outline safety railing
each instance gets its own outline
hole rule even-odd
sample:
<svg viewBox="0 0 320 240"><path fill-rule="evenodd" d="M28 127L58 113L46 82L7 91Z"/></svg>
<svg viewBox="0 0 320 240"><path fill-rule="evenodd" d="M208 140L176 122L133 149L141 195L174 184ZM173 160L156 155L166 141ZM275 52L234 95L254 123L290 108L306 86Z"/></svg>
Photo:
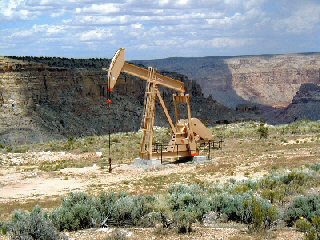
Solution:
<svg viewBox="0 0 320 240"><path fill-rule="evenodd" d="M218 140L214 141L214 140L203 141L197 144L196 149L197 151L202 152L207 152L207 155L208 159L211 159L211 151L213 150L222 149L223 139L221 138L217 141ZM159 143L155 143L153 146L153 153L160 153L160 159L162 164L163 158L163 154L165 151L166 153L169 146L172 147L172 145ZM176 147L177 151L176 152L176 156L179 157L179 146L185 145L183 144L175 144L174 147Z"/></svg>

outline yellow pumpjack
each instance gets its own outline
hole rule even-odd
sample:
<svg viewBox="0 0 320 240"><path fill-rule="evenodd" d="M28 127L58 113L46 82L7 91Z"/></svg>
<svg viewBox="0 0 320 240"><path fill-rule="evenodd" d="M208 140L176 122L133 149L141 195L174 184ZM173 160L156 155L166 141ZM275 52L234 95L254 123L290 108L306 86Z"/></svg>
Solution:
<svg viewBox="0 0 320 240"><path fill-rule="evenodd" d="M171 78L163 75L155 71L155 69L150 67L146 69L130 64L125 61L125 49L121 47L115 54L111 62L108 72L108 80L109 88L113 89L121 72L127 73L147 81L143 120L143 135L140 147L140 158L145 160L164 159L191 158L200 154L201 152L200 146L203 148L209 147L210 152L210 145L213 140L213 136L211 132L199 119L191 117L190 96L185 93L185 87L183 82ZM157 98L158 99L163 109L172 131L172 135L171 139L167 145L153 145L154 127L156 103ZM176 94L173 94L173 100L175 111L175 119L178 119L175 124L169 114L168 110L160 93L158 86L169 88L177 92ZM186 104L187 110L187 119L180 119L178 104Z"/></svg>

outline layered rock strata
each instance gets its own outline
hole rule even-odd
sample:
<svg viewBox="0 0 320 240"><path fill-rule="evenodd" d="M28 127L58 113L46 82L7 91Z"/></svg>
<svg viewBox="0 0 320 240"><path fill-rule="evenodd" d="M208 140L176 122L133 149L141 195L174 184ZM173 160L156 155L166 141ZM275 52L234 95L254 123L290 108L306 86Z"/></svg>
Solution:
<svg viewBox="0 0 320 240"><path fill-rule="evenodd" d="M204 92L205 96L212 95L214 99L226 106L234 108L241 104L254 104L265 105L271 107L285 107L289 105L302 84L309 83L320 84L320 53L311 53L309 54L267 55L255 56L227 57L180 58L173 58L145 61L135 61L138 63L153 66L161 70L176 71L189 77L190 80L196 80L200 85Z"/></svg>
<svg viewBox="0 0 320 240"><path fill-rule="evenodd" d="M145 82L134 77L122 74L113 93L113 103L109 111L106 107L105 101L106 79L107 73L94 65L88 68L80 68L73 66L67 68L44 64L7 58L2 58L0 64L0 143L11 143L15 144L29 142L39 142L74 136L97 135L105 134L109 132L130 131L139 129L143 110ZM194 116L199 117L210 125L222 119L235 119L235 112L217 103L211 98L204 98L200 87L195 82L191 83L185 76L172 73L163 73L185 82L187 89L192 95L192 107ZM165 89L161 89L162 94L169 108L170 113L173 113L172 104L172 91ZM159 106L157 106L156 125L166 126L166 119Z"/></svg>

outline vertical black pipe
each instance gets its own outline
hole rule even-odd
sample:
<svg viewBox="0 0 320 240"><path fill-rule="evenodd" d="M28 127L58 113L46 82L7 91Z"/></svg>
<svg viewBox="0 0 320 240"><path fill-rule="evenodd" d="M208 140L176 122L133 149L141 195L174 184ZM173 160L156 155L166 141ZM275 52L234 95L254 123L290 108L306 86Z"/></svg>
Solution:
<svg viewBox="0 0 320 240"><path fill-rule="evenodd" d="M161 143L160 147L161 151L161 165L162 163L162 159L163 147L162 149L163 145Z"/></svg>
<svg viewBox="0 0 320 240"><path fill-rule="evenodd" d="M111 101L111 87L110 82L108 77L107 88L107 102L109 118L108 135L108 147L109 155L108 162L109 166L108 171L110 174L112 171L112 167L111 150L111 111L110 107Z"/></svg>
<svg viewBox="0 0 320 240"><path fill-rule="evenodd" d="M179 148L179 144L177 144L177 158L178 156Z"/></svg>

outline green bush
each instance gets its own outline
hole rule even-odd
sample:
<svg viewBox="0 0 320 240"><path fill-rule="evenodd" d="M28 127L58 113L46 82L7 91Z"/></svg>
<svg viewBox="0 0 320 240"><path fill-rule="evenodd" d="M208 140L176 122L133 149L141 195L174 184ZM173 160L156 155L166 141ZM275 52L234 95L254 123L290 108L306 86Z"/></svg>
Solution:
<svg viewBox="0 0 320 240"><path fill-rule="evenodd" d="M320 217L319 215L314 217L311 219L311 222L315 229L318 233L319 235L320 231Z"/></svg>
<svg viewBox="0 0 320 240"><path fill-rule="evenodd" d="M302 172L292 171L294 172L291 172L287 175L282 176L281 181L285 184L292 184L294 183L298 185L303 185L307 182L306 181L311 177L306 174Z"/></svg>
<svg viewBox="0 0 320 240"><path fill-rule="evenodd" d="M110 225L119 226L129 225L142 226L147 223L142 218L153 211L153 206L155 199L154 197L146 196L130 196L126 194L103 193L96 197L92 197L84 193L72 193L64 198L61 206L53 211L51 215L52 221L59 230L78 230L93 227Z"/></svg>
<svg viewBox="0 0 320 240"><path fill-rule="evenodd" d="M284 183L283 184L279 177L273 176L269 176L265 178L264 178L259 182L260 192L261 196L266 199L270 201L272 203L279 202L283 202L284 198L286 195L286 187Z"/></svg>
<svg viewBox="0 0 320 240"><path fill-rule="evenodd" d="M68 137L67 141L64 146L65 151L66 150L70 150L74 149L75 139L72 137Z"/></svg>
<svg viewBox="0 0 320 240"><path fill-rule="evenodd" d="M272 222L276 220L278 216L278 212L276 208L269 203L264 199L254 196L250 193L245 193L243 194L238 194L234 195L226 194L219 194L212 198L210 202L212 210L219 213L220 215L225 214L228 218L228 220L242 222L247 224L251 224L253 229L257 230L263 228L268 228Z"/></svg>
<svg viewBox="0 0 320 240"><path fill-rule="evenodd" d="M304 218L301 218L299 219L295 222L296 229L299 231L304 232L309 232L311 230L312 226L312 225L309 221Z"/></svg>
<svg viewBox="0 0 320 240"><path fill-rule="evenodd" d="M299 193L303 193L305 188L308 184L312 183L312 178L309 174L299 171L293 171L287 174L279 175L273 174L260 180L259 185L259 192L262 197L269 200L272 203L278 202L283 203L286 196L289 196L293 194Z"/></svg>
<svg viewBox="0 0 320 240"><path fill-rule="evenodd" d="M51 216L52 220L56 227L60 230L71 230L71 231L93 227L98 226L101 222L101 216L98 210L98 206L99 204L96 199L84 193L79 192L77 193L72 193L63 199L62 205L58 208L53 211Z"/></svg>
<svg viewBox="0 0 320 240"><path fill-rule="evenodd" d="M285 220L289 226L292 226L295 221L301 217L302 217L306 218L310 223L314 217L319 216L320 216L320 195L311 195L309 196L304 196L296 198L293 202L288 208L284 217Z"/></svg>
<svg viewBox="0 0 320 240"><path fill-rule="evenodd" d="M50 220L47 213L43 212L39 207L35 207L30 213L21 211L16 211L13 216L12 220L8 224L8 232L10 239L19 240L30 240L34 239L41 240L48 240L67 239L65 236L61 235Z"/></svg>
<svg viewBox="0 0 320 240"><path fill-rule="evenodd" d="M255 198L257 197L252 197L252 228L255 230L259 230L263 229L270 228L272 223L277 219L278 215L278 210L273 206L263 199Z"/></svg>
<svg viewBox="0 0 320 240"><path fill-rule="evenodd" d="M307 232L305 236L305 239L308 240L318 240L320 239L320 235L318 234L317 233L314 228L311 228L310 231Z"/></svg>
<svg viewBox="0 0 320 240"><path fill-rule="evenodd" d="M305 239L310 240L319 240L320 238L320 216L316 216L312 218L311 222L302 217L295 222L295 227L296 225L297 230L305 233Z"/></svg>
<svg viewBox="0 0 320 240"><path fill-rule="evenodd" d="M209 209L209 205L206 199L205 193L203 189L196 185L190 185L192 186L184 185L177 185L169 188L169 205L172 212L173 210L173 219L178 229L178 232L184 233L185 232L190 232L192 224L197 221L201 221L203 216Z"/></svg>
<svg viewBox="0 0 320 240"><path fill-rule="evenodd" d="M310 166L308 167L314 171L319 172L320 170L320 163L315 163L317 164L313 164Z"/></svg>
<svg viewBox="0 0 320 240"><path fill-rule="evenodd" d="M260 123L259 128L257 130L260 139L264 138L268 138L269 132L268 126L267 128L264 123Z"/></svg>
<svg viewBox="0 0 320 240"><path fill-rule="evenodd" d="M153 211L153 205L156 198L149 196L131 196L123 194L114 202L114 204L112 208L111 219L114 224L119 226L122 225L142 225L142 217Z"/></svg>
<svg viewBox="0 0 320 240"><path fill-rule="evenodd" d="M243 193L256 190L258 185L257 186L257 182L251 180L247 180L247 181L240 182L235 184L234 185L231 192L234 193Z"/></svg>
<svg viewBox="0 0 320 240"><path fill-rule="evenodd" d="M0 235L3 234L1 235L6 235L7 233L7 224L4 222L0 221Z"/></svg>
<svg viewBox="0 0 320 240"><path fill-rule="evenodd" d="M118 198L118 196L114 193L107 193L103 192L98 196L98 200L99 204L97 207L99 212L101 216L101 218L105 225L112 217L113 209L114 205Z"/></svg>

